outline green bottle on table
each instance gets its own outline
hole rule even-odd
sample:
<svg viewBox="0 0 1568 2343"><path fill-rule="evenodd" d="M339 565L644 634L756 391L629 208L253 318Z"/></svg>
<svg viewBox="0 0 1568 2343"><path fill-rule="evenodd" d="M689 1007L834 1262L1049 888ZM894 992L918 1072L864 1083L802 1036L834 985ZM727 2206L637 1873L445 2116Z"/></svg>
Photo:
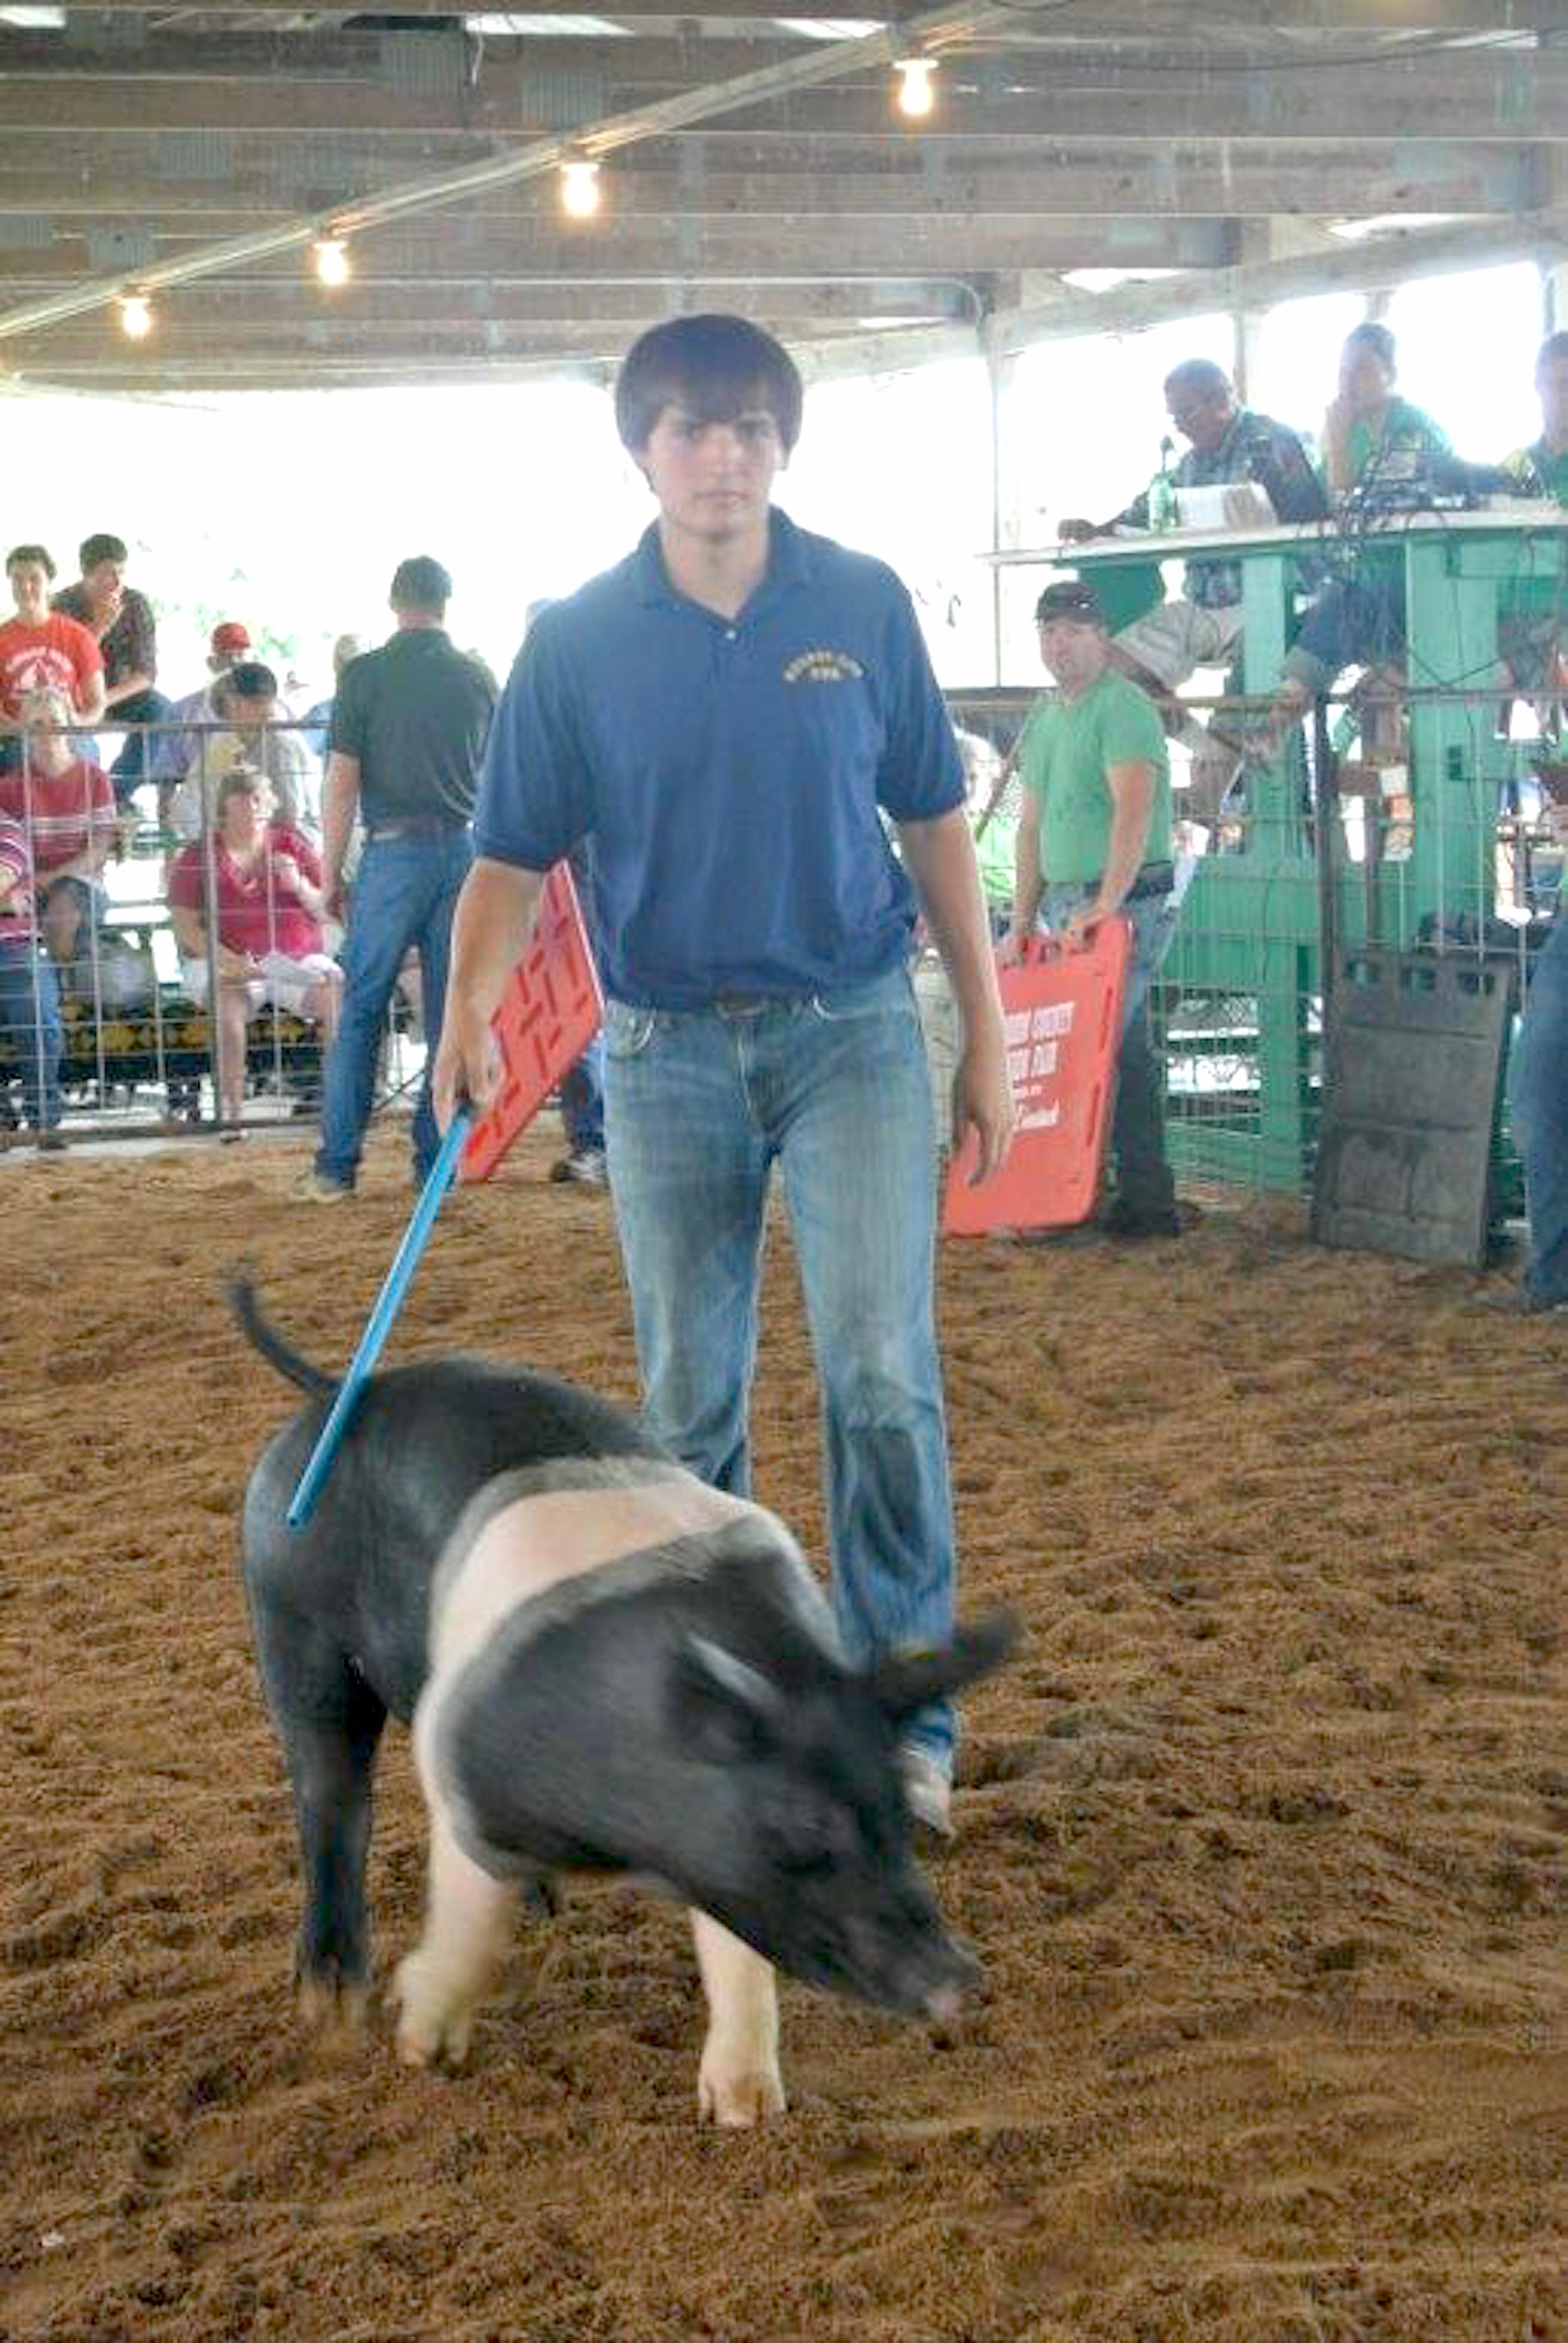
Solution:
<svg viewBox="0 0 1568 2343"><path fill-rule="evenodd" d="M1161 442L1161 467L1149 486L1147 503L1150 529L1156 533L1163 533L1177 528L1179 518L1176 487L1171 470L1171 460L1174 451L1173 441L1167 436Z"/></svg>

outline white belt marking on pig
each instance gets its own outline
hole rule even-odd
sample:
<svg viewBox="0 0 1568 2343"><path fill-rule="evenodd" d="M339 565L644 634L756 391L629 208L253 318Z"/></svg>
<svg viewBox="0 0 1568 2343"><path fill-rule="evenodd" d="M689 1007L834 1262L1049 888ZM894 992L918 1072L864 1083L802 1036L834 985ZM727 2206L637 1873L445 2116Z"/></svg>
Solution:
<svg viewBox="0 0 1568 2343"><path fill-rule="evenodd" d="M508 1649L598 1602L633 1594L658 1582L701 1574L736 1558L738 1548L769 1556L777 1565L777 1591L832 1656L839 1649L833 1614L789 1531L762 1507L717 1490L667 1459L635 1456L552 1463L498 1477L469 1503L444 1552L431 1588L430 1669L413 1719L413 1748L433 1827L448 1830L471 1860L483 1854L486 1868L505 1868L475 1829L447 1759L447 1746L467 1672L505 1624Z"/></svg>
<svg viewBox="0 0 1568 2343"><path fill-rule="evenodd" d="M465 1537L467 1516L448 1546L432 1595L431 1674L450 1675L481 1648L498 1622L527 1601L633 1554L757 1517L762 1509L711 1488L681 1468L665 1466L658 1460L634 1459L640 1474L635 1481L624 1468L601 1473L588 1486L531 1485L508 1502L492 1502L472 1536ZM508 1477L535 1483L535 1474Z"/></svg>

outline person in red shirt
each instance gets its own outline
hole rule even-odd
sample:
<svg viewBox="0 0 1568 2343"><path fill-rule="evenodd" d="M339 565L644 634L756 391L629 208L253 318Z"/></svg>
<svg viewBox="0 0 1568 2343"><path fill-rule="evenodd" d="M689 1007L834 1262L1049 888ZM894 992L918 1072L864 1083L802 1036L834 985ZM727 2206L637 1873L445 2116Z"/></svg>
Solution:
<svg viewBox="0 0 1568 2343"><path fill-rule="evenodd" d="M0 810L24 827L32 855L43 940L52 960L64 966L78 958L84 924L96 925L106 900L98 881L116 838L118 823L113 783L97 765L75 755L67 729L71 711L62 692L42 689L28 695L23 705L24 754L20 766L0 772Z"/></svg>
<svg viewBox="0 0 1568 2343"><path fill-rule="evenodd" d="M326 907L317 851L301 831L272 821L273 799L266 776L240 767L218 786L214 857L216 898L216 939L209 939L205 848L198 841L178 853L170 870L168 898L187 991L201 1006L213 998L211 950L216 957L220 1117L236 1134L243 1113L246 1021L268 1004L319 1023L324 1051L336 1033L341 994L342 971L323 949L321 920Z"/></svg>
<svg viewBox="0 0 1568 2343"><path fill-rule="evenodd" d="M63 692L74 719L89 729L102 718L105 706L104 662L98 642L90 630L71 617L51 610L48 593L56 570L47 549L35 544L16 546L7 557L6 571L15 604L15 615L0 625L0 764L14 766L19 759L18 736L23 729L23 703L29 694L43 689Z"/></svg>

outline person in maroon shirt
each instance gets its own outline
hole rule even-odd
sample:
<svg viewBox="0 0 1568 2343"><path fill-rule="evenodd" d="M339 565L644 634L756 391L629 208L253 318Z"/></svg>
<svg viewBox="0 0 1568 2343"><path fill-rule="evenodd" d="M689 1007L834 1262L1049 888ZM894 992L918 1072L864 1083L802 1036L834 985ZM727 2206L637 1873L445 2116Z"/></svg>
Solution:
<svg viewBox="0 0 1568 2343"><path fill-rule="evenodd" d="M170 871L168 898L187 991L200 1005L209 1004L214 991L209 950L216 954L220 1118L235 1136L242 1117L246 1065L246 1029L248 1019L268 1004L319 1024L324 1051L336 1032L341 995L341 969L323 950L321 920L326 908L317 852L301 831L273 822L271 786L263 775L240 768L219 784L213 850L216 893L216 939L209 937L205 848L196 842L177 855Z"/></svg>
<svg viewBox="0 0 1568 2343"><path fill-rule="evenodd" d="M62 692L45 689L28 694L23 707L25 756L20 767L0 772L0 810L23 825L32 854L43 940L52 960L64 967L75 962L83 948L84 930L100 925L106 899L99 880L120 831L115 793L108 777L96 764L78 756L67 729L71 721L69 703Z"/></svg>

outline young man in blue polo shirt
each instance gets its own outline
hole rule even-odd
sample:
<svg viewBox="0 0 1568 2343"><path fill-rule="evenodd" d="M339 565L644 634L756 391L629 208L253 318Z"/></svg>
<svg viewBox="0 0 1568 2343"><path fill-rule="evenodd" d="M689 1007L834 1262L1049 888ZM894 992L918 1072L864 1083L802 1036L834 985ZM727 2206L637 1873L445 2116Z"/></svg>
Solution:
<svg viewBox="0 0 1568 2343"><path fill-rule="evenodd" d="M798 529L769 500L800 427L800 377L780 345L740 318L695 316L653 329L629 353L616 387L617 426L658 499L659 516L628 559L542 614L529 632L498 710L477 811L477 860L459 904L446 1026L437 1071L437 1113L492 1091L487 1022L526 940L548 868L591 833L606 1024L606 1148L650 1426L691 1467L718 1486L744 1493L764 1206L771 1163L780 1163L822 1388L836 1613L850 1662L948 1637L955 1566L946 1441L932 1315L933 1153L923 1044L907 969L918 890L964 1019L966 1040L954 1088L955 1129L977 1129L982 1177L1005 1155L1013 1117L989 934L965 814L961 763L906 591L884 565ZM944 1704L917 1719L906 1756L911 1808L945 1829L954 1726Z"/></svg>

